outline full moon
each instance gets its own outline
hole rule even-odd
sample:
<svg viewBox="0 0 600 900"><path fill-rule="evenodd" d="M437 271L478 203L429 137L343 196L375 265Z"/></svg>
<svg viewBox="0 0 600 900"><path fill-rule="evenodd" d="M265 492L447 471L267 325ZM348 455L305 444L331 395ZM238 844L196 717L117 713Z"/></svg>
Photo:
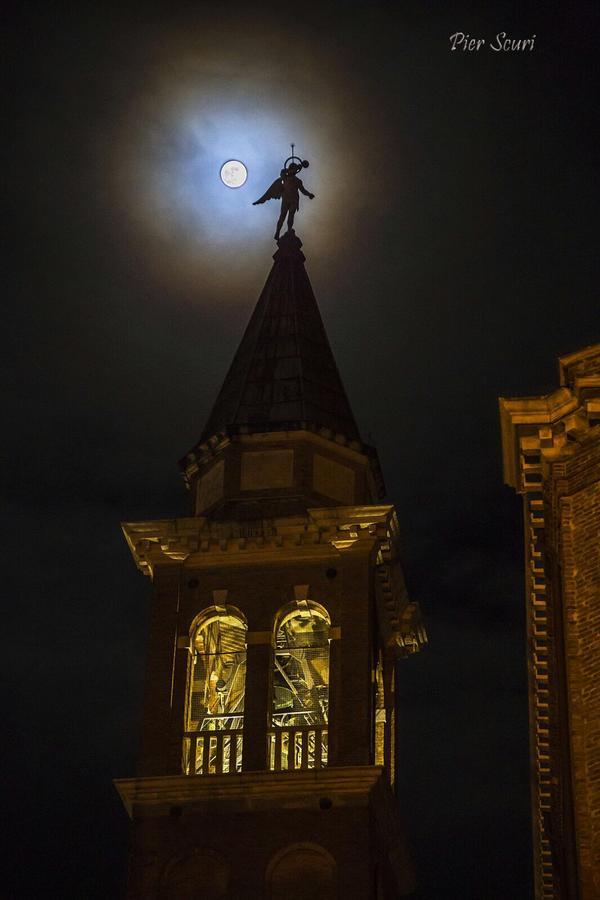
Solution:
<svg viewBox="0 0 600 900"><path fill-rule="evenodd" d="M246 182L248 173L246 167L241 161L235 160L227 160L222 166L220 172L220 176L223 183L230 188L239 188Z"/></svg>

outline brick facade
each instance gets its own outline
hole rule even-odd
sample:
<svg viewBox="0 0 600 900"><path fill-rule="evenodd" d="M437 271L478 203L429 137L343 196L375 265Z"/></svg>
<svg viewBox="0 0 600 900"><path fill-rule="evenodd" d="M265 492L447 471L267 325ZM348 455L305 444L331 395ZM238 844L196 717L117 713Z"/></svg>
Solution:
<svg viewBox="0 0 600 900"><path fill-rule="evenodd" d="M532 815L534 838L536 898L547 900L592 900L600 895L600 345L560 359L561 387L548 397L500 400L505 480L523 495L525 514L526 572L532 773Z"/></svg>

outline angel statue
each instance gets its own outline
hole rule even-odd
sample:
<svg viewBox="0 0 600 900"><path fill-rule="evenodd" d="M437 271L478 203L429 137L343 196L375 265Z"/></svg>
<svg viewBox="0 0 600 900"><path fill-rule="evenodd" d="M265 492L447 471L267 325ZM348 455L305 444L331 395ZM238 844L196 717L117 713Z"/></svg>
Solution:
<svg viewBox="0 0 600 900"><path fill-rule="evenodd" d="M302 180L297 177L297 173L303 168L307 168L309 164L307 160L302 160L293 154L294 146L292 143L292 156L287 159L279 176L262 196L252 205L259 205L271 199L281 199L281 209L274 237L279 242L280 231L287 216L287 229L292 232L295 214L299 208L299 191L312 200L315 196L304 188Z"/></svg>

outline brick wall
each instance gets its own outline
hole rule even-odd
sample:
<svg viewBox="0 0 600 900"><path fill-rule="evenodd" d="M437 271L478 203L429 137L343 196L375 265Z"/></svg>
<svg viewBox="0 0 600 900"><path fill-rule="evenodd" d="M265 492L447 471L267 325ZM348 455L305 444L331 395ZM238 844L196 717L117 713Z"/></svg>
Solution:
<svg viewBox="0 0 600 900"><path fill-rule="evenodd" d="M577 840L579 887L580 896L586 900L600 896L600 436L590 434L575 456L553 466L554 508L553 533L560 562L572 774L573 814Z"/></svg>
<svg viewBox="0 0 600 900"><path fill-rule="evenodd" d="M330 674L331 750L330 764L370 764L372 760L371 712L372 694L371 674L373 637L372 559L366 554L339 554L332 550L332 559L273 565L252 565L201 570L178 564L160 567L155 570L153 607L151 616L142 735L142 750L138 775L180 774L188 659L185 646L191 623L202 610L213 605L213 590L227 590L226 603L238 608L247 619L249 632L271 634L277 612L294 598L294 585L309 584L309 598L324 606L330 615L332 626L341 628L340 648L334 640ZM265 715L260 737L254 737L265 755L267 719ZM250 722L250 681L247 681L245 731ZM268 690L261 690L261 701L267 711ZM253 678L252 663L249 657L247 679ZM270 640L267 636L268 668L270 674Z"/></svg>

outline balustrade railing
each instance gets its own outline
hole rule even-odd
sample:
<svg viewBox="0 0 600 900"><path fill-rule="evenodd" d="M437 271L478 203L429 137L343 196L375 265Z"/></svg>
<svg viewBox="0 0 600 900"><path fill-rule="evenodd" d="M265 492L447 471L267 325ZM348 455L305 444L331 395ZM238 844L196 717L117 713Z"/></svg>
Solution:
<svg viewBox="0 0 600 900"><path fill-rule="evenodd" d="M268 766L271 771L291 771L296 770L322 768L327 765L328 753L328 725L291 725L273 727L268 731L267 740Z"/></svg>
<svg viewBox="0 0 600 900"><path fill-rule="evenodd" d="M242 729L187 732L183 739L182 766L184 774L193 775L232 774L241 772L242 766L243 733Z"/></svg>
<svg viewBox="0 0 600 900"><path fill-rule="evenodd" d="M328 765L328 725L293 725L280 727L272 727L267 734L267 764L270 771L289 771L322 768ZM189 732L184 734L182 752L182 771L188 775L234 774L242 771L243 729Z"/></svg>

